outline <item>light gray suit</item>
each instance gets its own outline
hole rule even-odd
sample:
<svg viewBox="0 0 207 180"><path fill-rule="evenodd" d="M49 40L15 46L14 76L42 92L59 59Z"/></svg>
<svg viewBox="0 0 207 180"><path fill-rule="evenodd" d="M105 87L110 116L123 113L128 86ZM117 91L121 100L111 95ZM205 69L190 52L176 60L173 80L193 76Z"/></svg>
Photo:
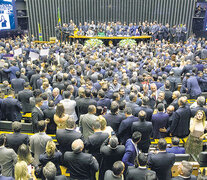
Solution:
<svg viewBox="0 0 207 180"><path fill-rule="evenodd" d="M3 167L2 174L4 176L12 176L14 177L13 173L14 171L14 167L17 161L17 155L13 149L11 149L4 147L0 147L0 163Z"/></svg>
<svg viewBox="0 0 207 180"><path fill-rule="evenodd" d="M30 137L30 144L31 150L34 154L34 160L33 164L36 165L37 165L41 162L39 162L39 157L41 153L42 155L45 151L46 145L49 140L52 140L52 138L45 133L41 132L35 134Z"/></svg>
<svg viewBox="0 0 207 180"><path fill-rule="evenodd" d="M80 121L79 123L80 129L84 137L84 139L87 139L88 137L89 136L93 134L94 134L94 132L92 128L93 123L99 118L93 114L90 114L88 113L80 116Z"/></svg>

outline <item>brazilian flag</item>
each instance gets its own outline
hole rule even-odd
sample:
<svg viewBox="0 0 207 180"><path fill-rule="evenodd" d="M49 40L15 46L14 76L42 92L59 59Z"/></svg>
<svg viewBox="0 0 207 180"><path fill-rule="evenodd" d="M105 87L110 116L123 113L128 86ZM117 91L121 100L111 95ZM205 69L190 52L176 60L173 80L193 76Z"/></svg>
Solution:
<svg viewBox="0 0 207 180"><path fill-rule="evenodd" d="M58 8L58 25L61 26L61 21L60 12L60 8Z"/></svg>
<svg viewBox="0 0 207 180"><path fill-rule="evenodd" d="M43 41L42 34L42 30L40 24L38 24L39 36L39 41Z"/></svg>

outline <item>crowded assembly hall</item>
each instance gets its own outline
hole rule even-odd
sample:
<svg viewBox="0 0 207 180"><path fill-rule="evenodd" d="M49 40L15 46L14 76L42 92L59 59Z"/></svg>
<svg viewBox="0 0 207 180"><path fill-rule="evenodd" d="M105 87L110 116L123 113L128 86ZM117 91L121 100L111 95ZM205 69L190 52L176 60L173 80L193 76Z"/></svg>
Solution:
<svg viewBox="0 0 207 180"><path fill-rule="evenodd" d="M207 94L207 22L206 1L192 0L101 0L57 0L53 1L37 0L0 0L0 135L0 180L139 180L207 180L207 106L206 102Z"/></svg>

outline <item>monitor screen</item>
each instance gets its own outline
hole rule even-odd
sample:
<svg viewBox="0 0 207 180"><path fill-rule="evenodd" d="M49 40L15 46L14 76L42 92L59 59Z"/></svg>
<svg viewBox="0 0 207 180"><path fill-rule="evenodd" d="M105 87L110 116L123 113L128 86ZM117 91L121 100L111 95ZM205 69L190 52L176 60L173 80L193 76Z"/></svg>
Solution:
<svg viewBox="0 0 207 180"><path fill-rule="evenodd" d="M14 3L14 0L0 0L0 30L11 30L16 28L16 15Z"/></svg>

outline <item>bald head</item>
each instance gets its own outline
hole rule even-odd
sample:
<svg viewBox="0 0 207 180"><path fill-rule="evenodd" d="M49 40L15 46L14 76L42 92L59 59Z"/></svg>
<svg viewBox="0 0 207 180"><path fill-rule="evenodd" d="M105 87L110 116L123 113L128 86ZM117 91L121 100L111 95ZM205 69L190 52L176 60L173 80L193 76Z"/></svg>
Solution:
<svg viewBox="0 0 207 180"><path fill-rule="evenodd" d="M178 101L178 105L181 107L184 107L186 105L187 101L187 97L185 95L184 97L180 97Z"/></svg>
<svg viewBox="0 0 207 180"><path fill-rule="evenodd" d="M78 153L83 151L82 150L84 149L84 144L82 140L81 139L77 139L75 140L74 140L71 146L74 153Z"/></svg>
<svg viewBox="0 0 207 180"><path fill-rule="evenodd" d="M174 107L173 105L169 105L167 108L167 112L168 114L172 114L173 113L175 108Z"/></svg>

